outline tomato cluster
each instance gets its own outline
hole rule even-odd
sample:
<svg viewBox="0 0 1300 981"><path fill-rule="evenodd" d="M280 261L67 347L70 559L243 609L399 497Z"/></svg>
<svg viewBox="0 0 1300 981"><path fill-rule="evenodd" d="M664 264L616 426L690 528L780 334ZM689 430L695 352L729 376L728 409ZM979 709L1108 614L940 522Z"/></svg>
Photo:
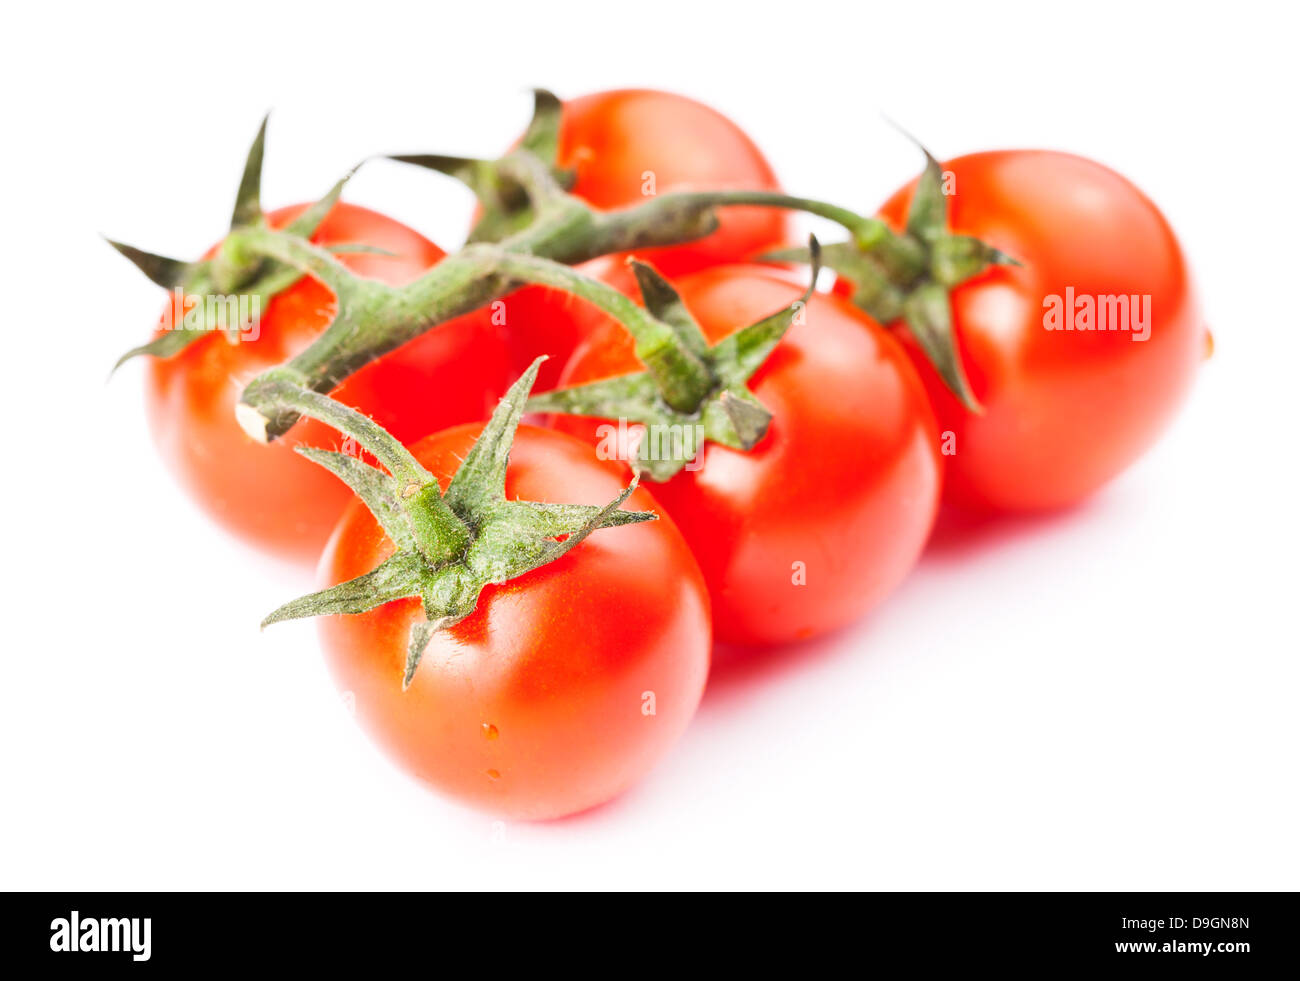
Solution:
<svg viewBox="0 0 1300 981"><path fill-rule="evenodd" d="M375 738L412 773L468 803L527 819L559 816L600 804L636 781L683 733L704 690L713 639L742 647L791 643L838 629L867 613L907 574L924 548L941 503L984 512L1062 507L1085 497L1132 463L1159 434L1186 393L1207 341L1183 251L1159 210L1126 179L1087 159L1039 150L963 156L944 165L947 230L1014 258L951 286L951 339L973 399L954 393L912 320L878 321L858 307L847 273L832 291L808 294L795 272L757 260L791 240L790 212L776 207L727 206L706 238L641 251L712 352L783 307L791 309L789 329L742 383L765 422L739 443L710 439L666 481L641 483L625 503L660 520L597 532L563 555L508 581L487 580L472 611L436 630L412 674L407 639L432 607L409 595L325 617L320 629L329 664ZM318 280L305 276L274 296L251 343L204 338L149 367L149 415L159 446L197 502L234 531L272 553L295 559L318 556L323 589L366 579L396 551L370 500L351 500L348 487L293 449L339 449L343 436L306 417L269 447L249 438L234 420L243 382L305 349L327 326L336 297ZM501 304L440 324L341 381L332 394L397 437L445 491L472 450L511 376L545 354L536 390L569 389L632 376L649 368L623 322L556 287L531 285L508 294ZM563 105L553 162L572 194L604 213L677 190L720 189L779 193L774 171L750 139L731 120L687 98L650 90L591 94ZM616 437L629 420L594 413L539 413L513 433L504 499L599 506L619 494L636 468L636 448ZM443 261L442 250L391 218L339 202L311 235L318 245L368 246L338 255L354 274L399 286ZM606 255L579 265L578 272L651 307L627 255ZM878 216L899 235L907 232L916 183L889 198ZM1116 316L1118 297L1127 302L1125 328L1088 319L1076 298L1092 298ZM269 213L269 226L285 227L304 207Z"/></svg>

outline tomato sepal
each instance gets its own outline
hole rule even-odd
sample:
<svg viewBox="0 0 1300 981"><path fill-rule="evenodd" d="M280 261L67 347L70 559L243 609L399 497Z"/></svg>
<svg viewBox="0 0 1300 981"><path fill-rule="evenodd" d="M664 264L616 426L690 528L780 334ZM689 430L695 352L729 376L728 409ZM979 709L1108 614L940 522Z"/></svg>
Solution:
<svg viewBox="0 0 1300 981"><path fill-rule="evenodd" d="M972 391L960 358L954 333L950 300L946 289L942 284L931 282L917 286L903 303L903 318L913 336L948 388L972 412L981 413L982 408Z"/></svg>
<svg viewBox="0 0 1300 981"><path fill-rule="evenodd" d="M1016 258L971 236L951 234L948 230L948 212L943 170L930 152L918 144L926 160L901 234L886 229L868 240L855 235L850 241L830 244L822 249L822 261L850 286L849 301L883 324L905 323L949 390L973 413L983 412L962 366L953 328L949 291L999 265L1021 265ZM770 262L806 262L811 259L808 249L793 248L770 251L760 258Z"/></svg>
<svg viewBox="0 0 1300 981"><path fill-rule="evenodd" d="M228 304L205 302L209 297L218 298L240 292L257 301L257 310L302 278L303 270L269 259L252 248L247 232L267 226L260 204L260 188L268 117L264 117L247 155L232 215L230 232L211 259L188 262L152 253L106 237L107 243L136 266L150 281L168 291L180 291L164 331L151 341L128 350L115 363L110 374L139 355L169 358L215 330L221 331L233 342L248 324L227 321ZM342 189L357 170L355 166L331 187L329 191L288 224L282 234L309 240L341 197ZM332 245L332 253L371 250L367 245ZM208 322L208 311L216 312L216 322Z"/></svg>
<svg viewBox="0 0 1300 981"><path fill-rule="evenodd" d="M699 453L705 440L743 451L751 450L767 434L773 416L746 386L802 312L814 288L820 267L820 247L815 237L810 237L808 253L812 268L808 290L793 303L709 346L704 334L672 285L648 264L633 262L646 309L620 322L638 342L636 352L648 370L568 388L558 389L530 398L528 410L631 421L645 427L652 439L640 438L631 467L656 482L664 482L683 470ZM706 373L704 386L691 385L696 394L683 400L679 397L688 387L661 352L674 350L678 364L697 363ZM656 360L647 357L643 340L647 320L658 326Z"/></svg>
<svg viewBox="0 0 1300 981"><path fill-rule="evenodd" d="M577 179L574 171L556 166L562 105L558 97L546 89L534 89L534 113L518 147L497 160L429 153L389 155L389 159L433 170L460 181L473 192L480 205L481 217L470 232L468 242L497 242L524 229L536 219L537 192L568 191Z"/></svg>
<svg viewBox="0 0 1300 981"><path fill-rule="evenodd" d="M485 586L507 582L565 556L595 530L654 520L657 514L620 510L639 482L635 476L621 493L604 506L506 500L505 481L511 446L542 358L538 359L508 391L443 493L440 483L396 440L367 417L319 393L285 386L279 398L294 410L334 426L373 454L386 470L340 453L300 447L299 452L332 472L354 490L394 544L395 552L372 571L281 605L263 620L262 627L286 620L325 615L358 614L399 599L420 598L425 618L410 633L402 687L408 687L433 634L471 615Z"/></svg>
<svg viewBox="0 0 1300 981"><path fill-rule="evenodd" d="M265 139L270 113L264 115L246 157L245 163L232 212L230 226L231 230L260 222L263 213L260 202L260 193L265 147Z"/></svg>

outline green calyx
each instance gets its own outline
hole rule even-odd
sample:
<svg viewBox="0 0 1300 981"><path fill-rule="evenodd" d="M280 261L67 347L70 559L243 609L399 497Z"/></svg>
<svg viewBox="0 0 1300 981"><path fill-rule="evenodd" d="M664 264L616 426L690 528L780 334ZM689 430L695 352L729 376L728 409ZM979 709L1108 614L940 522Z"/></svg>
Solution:
<svg viewBox="0 0 1300 981"><path fill-rule="evenodd" d="M299 280L304 273L290 265L272 260L249 246L248 232L267 227L259 199L267 122L265 117L248 152L232 215L229 234L211 259L189 262L160 256L108 238L108 243L131 262L153 283L180 295L171 328L151 342L129 350L115 363L113 371L138 355L171 357L210 332L220 331L234 344L250 326L244 312L264 310L270 299ZM306 239L313 235L337 201L353 170L336 183L327 193L285 228L288 234ZM340 253L369 249L356 245L337 245L331 250Z"/></svg>
<svg viewBox="0 0 1300 981"><path fill-rule="evenodd" d="M391 154L390 159L434 170L461 181L475 193L483 214L468 236L468 242L497 242L528 227L536 219L538 206L545 200L571 188L577 175L556 165L562 105L557 96L544 89L534 89L534 113L517 149L496 160L436 154Z"/></svg>
<svg viewBox="0 0 1300 981"><path fill-rule="evenodd" d="M696 461L705 440L748 452L767 434L772 416L747 387L748 380L766 360L804 308L816 283L820 249L816 239L811 237L807 255L813 266L809 289L791 305L732 334L712 347L674 288L648 264L633 262L645 309L630 303L620 311L611 297L600 305L615 315L634 338L638 357L647 367L646 371L533 396L526 407L531 411L571 414L633 423L643 427L632 469L662 483ZM593 300L589 292L573 289L577 294Z"/></svg>
<svg viewBox="0 0 1300 981"><path fill-rule="evenodd" d="M927 163L915 189L904 233L899 234L882 226L876 238L868 240L859 235L847 242L828 245L821 252L822 261L853 286L852 302L882 324L904 322L949 389L972 411L982 411L962 367L954 333L949 290L997 265L1019 265L1014 258L972 237L949 233L947 193L943 171L933 156L921 146ZM808 261L809 253L801 248L772 252L763 257L769 261Z"/></svg>
<svg viewBox="0 0 1300 981"><path fill-rule="evenodd" d="M393 556L360 577L286 603L263 620L263 626L284 620L321 615L362 613L394 600L418 596L426 617L410 633L402 687L408 687L432 635L472 614L484 586L503 583L549 563L577 547L592 531L656 519L654 513L619 510L636 486L636 480L604 507L508 500L505 495L505 477L514 436L541 361L540 357L510 389L444 492L435 478L395 439L367 417L319 393L285 384L277 396L285 407L326 422L352 438L379 461L383 469L342 453L299 446L298 452L334 473L359 496L396 547Z"/></svg>

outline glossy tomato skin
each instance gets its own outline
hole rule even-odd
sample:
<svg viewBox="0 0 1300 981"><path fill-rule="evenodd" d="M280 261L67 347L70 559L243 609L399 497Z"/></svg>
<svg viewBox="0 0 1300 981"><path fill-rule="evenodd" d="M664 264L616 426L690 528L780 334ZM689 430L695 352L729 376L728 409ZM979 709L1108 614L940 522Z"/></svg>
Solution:
<svg viewBox="0 0 1300 981"><path fill-rule="evenodd" d="M955 194L949 197L951 231L977 237L1015 256L1024 266L997 268L957 288L952 295L954 322L964 367L984 414L974 415L957 403L909 337L908 348L929 391L942 429L955 435L955 453L947 458L946 495L951 502L973 510L1008 511L1059 508L1081 500L1121 472L1157 439L1185 398L1208 340L1186 259L1171 228L1155 205L1129 181L1098 163L1073 155L1043 151L1004 151L967 155L943 165L955 178ZM1065 298L1068 287L1074 294L1150 296L1150 338L1139 342L1134 331L1050 331L1044 328L1045 298ZM901 228L915 185L900 190L883 208L882 217Z"/></svg>
<svg viewBox="0 0 1300 981"><path fill-rule="evenodd" d="M511 818L544 819L575 813L611 799L640 778L680 736L698 706L708 672L710 644L708 597L697 566L671 519L596 531L562 559L505 584L486 588L473 615L435 636L405 693L401 685L409 627L422 615L418 599L398 601L361 615L322 618L319 625L327 661L341 689L354 693L359 720L399 766L459 801ZM620 493L626 475L616 466L595 460L589 447L562 434L525 425L518 430L507 476L507 498L603 505ZM320 562L321 585L334 584L367 572L390 554L393 548L364 507L357 502L346 511ZM473 444L482 426L455 427L416 443L412 451L445 485ZM663 512L647 491L636 490L624 507Z"/></svg>
<svg viewBox="0 0 1300 981"><path fill-rule="evenodd" d="M935 518L941 484L938 438L925 392L901 346L878 325L837 298L816 294L776 351L750 380L749 387L774 416L768 435L748 453L708 443L696 469L651 486L690 544L709 585L717 639L739 645L767 645L808 638L847 624L870 609L904 577L919 556ZM712 343L790 303L803 289L768 269L725 265L676 280L674 284ZM575 385L642 369L624 332L611 323L580 346L563 374L562 385ZM550 424L599 446L601 421L556 415Z"/></svg>
<svg viewBox="0 0 1300 981"><path fill-rule="evenodd" d="M686 97L662 91L637 89L599 92L564 102L557 158L559 166L577 172L572 192L602 211L642 205L650 196L676 191L734 189L780 191L776 175L758 148L736 124L712 108ZM590 330L595 320L582 303L558 291L529 286L504 302L518 370L522 370L539 354L551 355L551 361L542 366L535 392L553 388L560 370L575 346ZM680 275L722 263L742 261L788 240L790 228L788 213L772 208L741 207L720 210L720 229L699 241L643 252L665 275ZM596 260L593 275L607 269L611 260Z"/></svg>
<svg viewBox="0 0 1300 981"><path fill-rule="evenodd" d="M162 455L194 500L231 532L266 551L295 562L314 563L351 494L336 477L292 451L299 444L338 449L339 434L314 420L304 420L277 442L265 446L250 439L235 421L234 410L244 382L299 353L326 328L335 306L331 292L318 282L305 277L273 298L261 314L258 337L232 344L219 334L197 340L171 359L148 359L146 389L147 416ZM433 329L347 379L332 395L368 414L405 443L452 424L484 418L504 389L509 369L504 337L481 312ZM325 219L313 239L319 243L364 243L394 254L341 253L340 260L359 275L398 285L417 278L444 257L441 249L401 223L358 206L340 202ZM280 209L267 216L273 227L283 227L307 206ZM159 329L165 327L175 313L170 303Z"/></svg>

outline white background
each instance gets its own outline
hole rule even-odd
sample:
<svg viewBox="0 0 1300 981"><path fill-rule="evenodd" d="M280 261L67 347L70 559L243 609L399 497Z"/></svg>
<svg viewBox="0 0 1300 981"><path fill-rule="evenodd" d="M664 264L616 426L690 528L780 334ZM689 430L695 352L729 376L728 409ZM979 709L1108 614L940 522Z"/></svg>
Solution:
<svg viewBox="0 0 1300 981"><path fill-rule="evenodd" d="M0 888L854 887L858 888L1243 889L1300 888L1297 836L1296 496L1297 240L1294 24L1278 22L1285 5L1233 3L1230 12L1091 3L1072 12L1047 5L745 5L729 16L706 4L357 5L96 6L60 11L23 4L7 12L3 81L4 473L4 616L0 648ZM525 123L533 84L568 95L632 84L681 90L725 110L766 150L788 188L870 210L919 166L914 152L881 118L894 117L944 155L1005 146L1049 146L1090 154L1129 175L1165 209L1193 259L1218 347L1180 418L1156 449L1095 499L1066 515L1007 522L979 535L942 533L908 582L866 622L832 639L717 672L689 733L649 778L611 805L560 823L505 826L446 802L389 766L354 725L326 675L310 624L257 633L258 618L307 583L215 531L169 479L144 432L138 365L105 382L116 355L145 338L159 310L159 293L96 237L101 232L166 254L195 255L223 232L246 147L265 109L273 108L263 199L269 207L315 197L356 160L377 151L495 152ZM433 174L378 163L356 177L349 198L392 214L451 248L467 223L469 196Z"/></svg>

